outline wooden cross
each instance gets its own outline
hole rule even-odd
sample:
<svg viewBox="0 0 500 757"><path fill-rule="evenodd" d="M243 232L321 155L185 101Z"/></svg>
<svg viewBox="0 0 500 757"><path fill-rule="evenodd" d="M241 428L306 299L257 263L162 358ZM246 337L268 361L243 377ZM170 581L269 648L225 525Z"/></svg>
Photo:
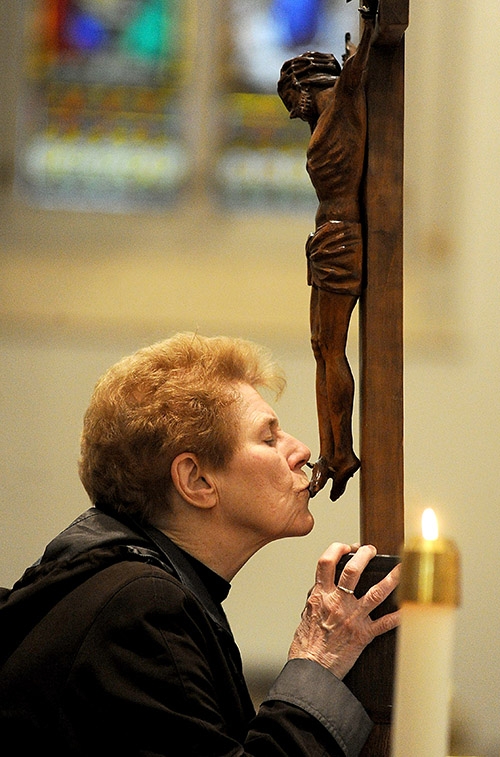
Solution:
<svg viewBox="0 0 500 757"><path fill-rule="evenodd" d="M343 70L330 53L307 52L283 63L277 89L292 118L308 121L312 133L307 150L307 169L318 199L314 230L306 242L308 282L311 286L310 315L311 341L316 361L316 393L320 447L320 454L313 468L310 487L312 497L331 480L330 499L340 498L350 477L360 468L352 443L352 418L354 383L345 351L350 318L356 303L360 301L361 370L360 375L361 458L360 514L361 542L374 544L381 554L397 555L404 538L403 470L403 205L404 31L408 23L408 0L368 0L360 9L364 20L361 37L354 56L346 55Z"/></svg>
<svg viewBox="0 0 500 757"><path fill-rule="evenodd" d="M311 339L316 361L316 390L321 454L313 468L310 486L312 496L332 478L331 500L341 496L348 480L360 466L353 449L351 432L353 383L344 348L352 309L360 298L360 400L361 436L360 509L361 542L375 544L379 553L362 574L355 594L363 593L393 567L404 540L403 455L403 138L404 116L404 32L408 24L409 0L367 0L361 11L364 19L362 35L355 55L346 59L342 72L333 55L307 52L283 64L277 89L292 117L300 117L311 125L311 137L307 152L307 169L317 195L316 229L307 240L308 280L311 285ZM390 752L390 721L394 672L395 632L377 637L365 650L345 680L377 724L363 752L363 757L383 757ZM377 610L378 614L395 609L393 596Z"/></svg>
<svg viewBox="0 0 500 757"><path fill-rule="evenodd" d="M368 123L365 193L366 231L365 254L365 287L360 299L360 489L360 512L361 542L376 544L379 554L399 555L404 539L403 370L403 177L404 93L404 35L409 19L409 0L379 0L379 36L371 49L368 67L367 95ZM350 686L368 709L375 722L375 727L362 753L362 757L387 757L390 753L390 730L394 674L395 632L375 640L365 651L350 675ZM366 581L373 584L392 566L390 558L381 558ZM388 612L396 607L392 600L385 608Z"/></svg>
<svg viewBox="0 0 500 757"><path fill-rule="evenodd" d="M380 554L398 555L404 540L403 403L403 144L404 108L404 34L409 18L409 0L379 0L379 35L370 52L367 87L368 110L367 167L365 190L366 223L365 268L365 287L360 300L360 451L362 463L360 474L360 510L361 542L375 544Z"/></svg>

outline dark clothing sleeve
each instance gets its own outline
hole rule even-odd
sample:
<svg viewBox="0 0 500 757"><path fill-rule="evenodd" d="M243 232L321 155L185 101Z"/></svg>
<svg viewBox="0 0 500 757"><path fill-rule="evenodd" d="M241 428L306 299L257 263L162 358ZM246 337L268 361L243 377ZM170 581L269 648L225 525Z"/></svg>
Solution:
<svg viewBox="0 0 500 757"><path fill-rule="evenodd" d="M337 744L336 750L328 753L357 757L371 731L373 724L361 704L341 681L319 664L305 659L293 659L288 662L272 687L267 698L264 702L261 711L275 701L286 702L300 708L322 724Z"/></svg>

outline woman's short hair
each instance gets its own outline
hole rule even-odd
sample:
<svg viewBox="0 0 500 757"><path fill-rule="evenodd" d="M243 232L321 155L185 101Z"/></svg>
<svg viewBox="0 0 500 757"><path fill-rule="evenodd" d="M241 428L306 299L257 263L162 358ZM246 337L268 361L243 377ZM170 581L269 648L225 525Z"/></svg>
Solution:
<svg viewBox="0 0 500 757"><path fill-rule="evenodd" d="M116 512L125 512L141 520L150 521L155 512L167 504L171 483L170 469L173 459L182 452L194 452L203 463L219 470L228 464L238 444L239 428L237 409L241 399L237 384L246 383L256 388L268 388L278 397L285 385L284 376L265 349L249 341L226 337L206 337L192 333L180 333L171 338L141 349L112 366L97 383L84 418L79 466L80 478L92 502L97 506Z"/></svg>

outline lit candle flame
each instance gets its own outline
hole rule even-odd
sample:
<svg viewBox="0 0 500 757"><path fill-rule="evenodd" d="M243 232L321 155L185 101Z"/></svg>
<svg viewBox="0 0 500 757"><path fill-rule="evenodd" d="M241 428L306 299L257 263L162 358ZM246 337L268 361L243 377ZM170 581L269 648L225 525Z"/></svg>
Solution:
<svg viewBox="0 0 500 757"><path fill-rule="evenodd" d="M439 535L437 518L432 508L426 508L422 515L422 535L424 539L428 540L433 541L437 540Z"/></svg>

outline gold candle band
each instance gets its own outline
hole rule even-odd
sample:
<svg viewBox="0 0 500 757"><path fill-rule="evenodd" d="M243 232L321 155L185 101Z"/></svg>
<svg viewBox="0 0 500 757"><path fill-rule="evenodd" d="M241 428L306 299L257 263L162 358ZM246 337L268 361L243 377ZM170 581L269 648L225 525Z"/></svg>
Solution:
<svg viewBox="0 0 500 757"><path fill-rule="evenodd" d="M402 562L402 573L398 593L399 603L408 602L414 602L424 604L434 604L449 605L457 607L460 603L460 557L457 547L452 541L442 538L432 540L416 537L405 546Z"/></svg>

